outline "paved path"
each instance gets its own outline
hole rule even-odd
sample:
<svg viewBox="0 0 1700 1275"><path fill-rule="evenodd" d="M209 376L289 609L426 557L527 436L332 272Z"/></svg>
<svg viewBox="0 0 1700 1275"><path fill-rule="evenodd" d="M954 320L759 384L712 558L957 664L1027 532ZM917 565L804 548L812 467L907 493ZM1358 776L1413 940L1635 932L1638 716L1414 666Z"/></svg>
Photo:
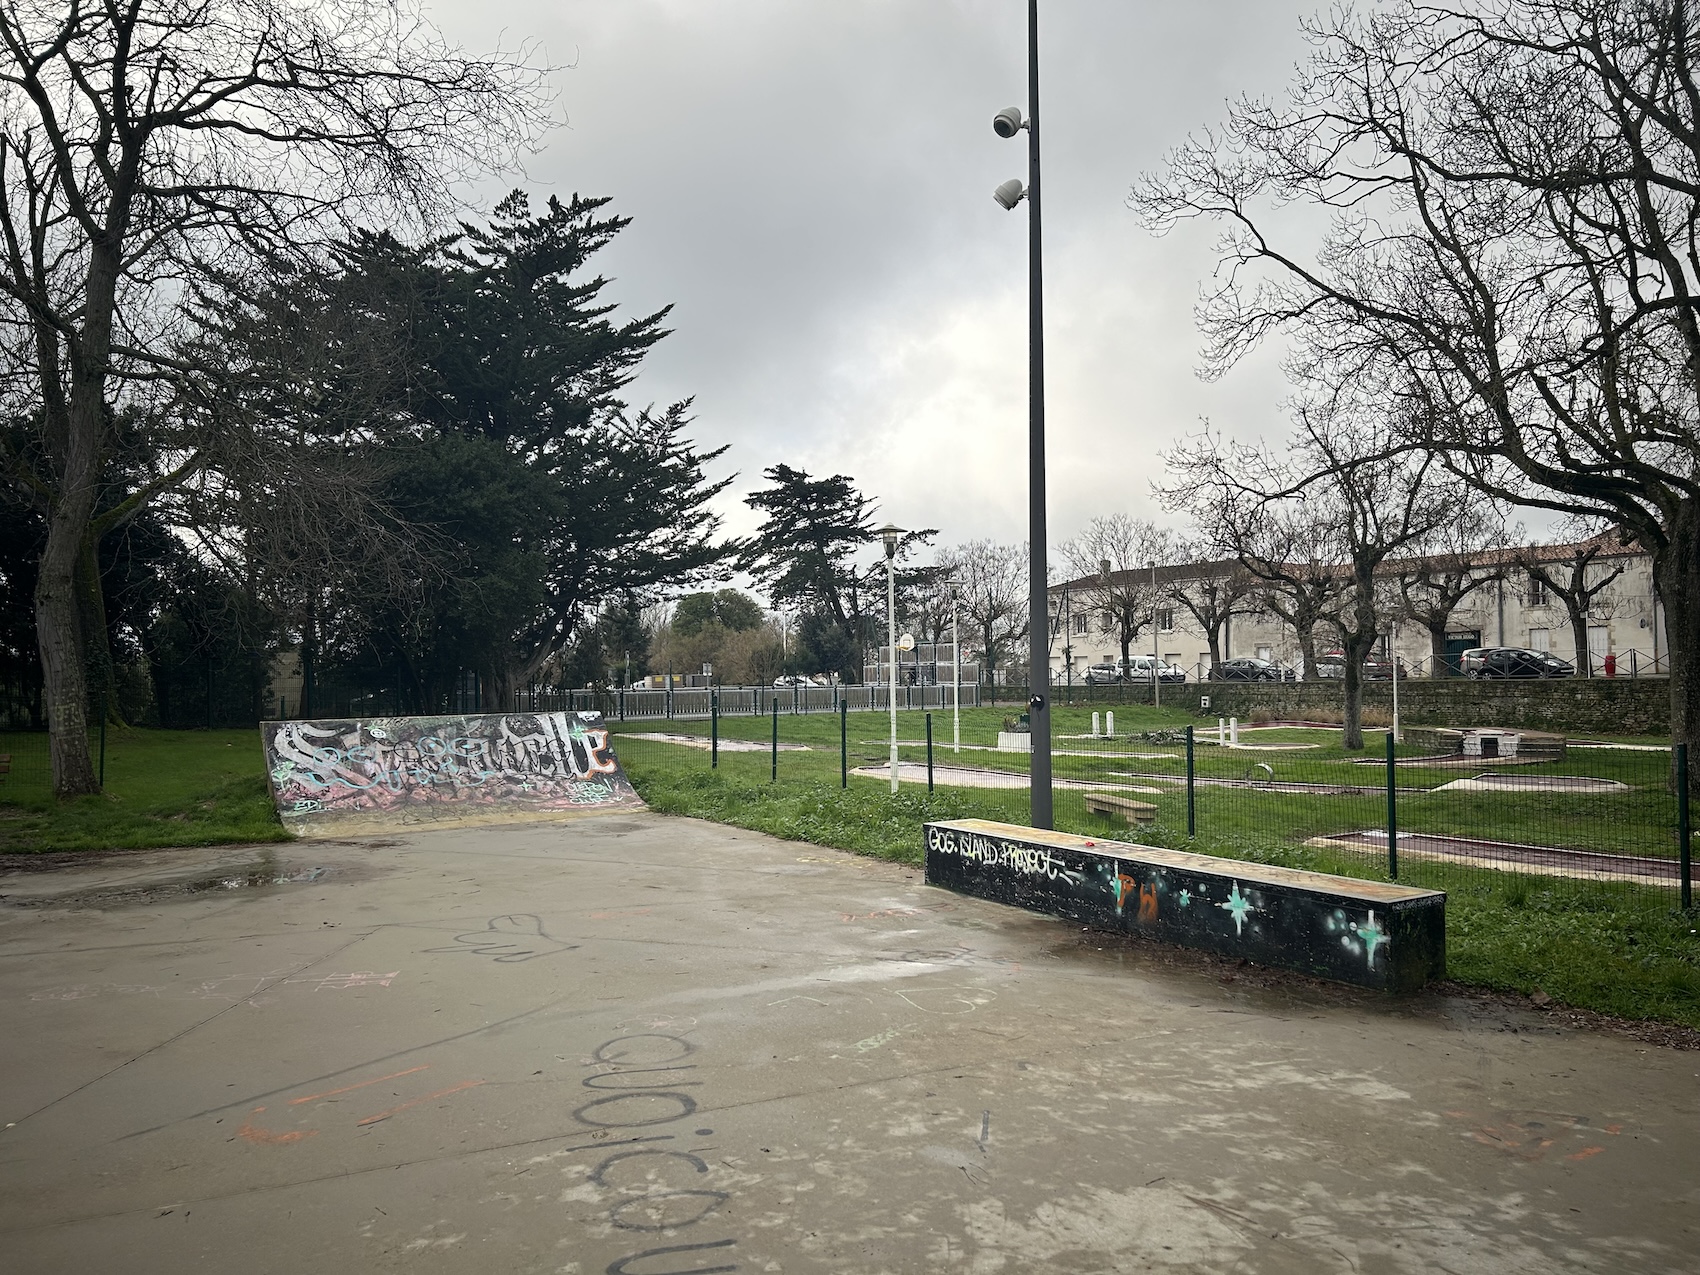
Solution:
<svg viewBox="0 0 1700 1275"><path fill-rule="evenodd" d="M1286 983L1260 991L1227 967L1168 966L1163 949L1101 941L1068 924L930 890L908 869L693 822L639 814L557 826L424 832L386 841L124 856L71 872L0 875L0 1251L6 1272L617 1272L1000 1272L1423 1273L1694 1272L1700 1252L1700 1056L1554 1028L1550 1021L1435 997L1398 1001Z"/></svg>

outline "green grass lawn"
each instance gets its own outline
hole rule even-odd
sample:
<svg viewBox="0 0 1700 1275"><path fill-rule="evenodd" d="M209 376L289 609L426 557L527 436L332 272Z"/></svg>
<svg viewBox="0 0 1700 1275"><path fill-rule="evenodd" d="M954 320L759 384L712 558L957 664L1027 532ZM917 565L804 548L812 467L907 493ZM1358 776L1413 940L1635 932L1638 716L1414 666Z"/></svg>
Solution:
<svg viewBox="0 0 1700 1275"><path fill-rule="evenodd" d="M220 731L112 731L107 738L105 792L60 803L53 800L44 734L0 734L0 753L13 755L13 770L0 785L0 854L187 846L288 840L275 813L265 778L258 730Z"/></svg>

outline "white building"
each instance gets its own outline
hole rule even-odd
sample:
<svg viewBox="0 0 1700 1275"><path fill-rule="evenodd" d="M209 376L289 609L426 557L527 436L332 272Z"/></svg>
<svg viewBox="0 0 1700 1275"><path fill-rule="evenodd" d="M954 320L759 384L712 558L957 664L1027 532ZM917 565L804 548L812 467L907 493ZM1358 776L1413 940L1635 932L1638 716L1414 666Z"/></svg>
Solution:
<svg viewBox="0 0 1700 1275"><path fill-rule="evenodd" d="M1663 610L1653 586L1651 557L1637 546L1602 537L1583 542L1498 551L1473 566L1472 577L1487 580L1464 597L1446 621L1443 660L1475 646L1511 646L1548 653L1573 662L1579 672L1625 676L1665 675L1669 669ZM1190 680L1207 680L1211 661L1208 639L1194 615L1175 598L1188 585L1225 577L1237 563L1163 565L1156 569L1155 624L1146 617L1129 653L1154 654L1186 670ZM1054 682L1082 682L1089 667L1121 659L1115 623L1090 601L1102 583L1085 577L1052 586L1051 670ZM1270 608L1268 587L1254 585L1222 626L1220 658L1259 657L1299 670L1302 662L1295 630ZM1385 590L1381 610L1388 618L1379 653L1385 657L1395 627L1399 659L1412 677L1430 676L1434 665L1430 629L1402 612L1400 579L1410 579L1416 565L1412 560L1393 560L1377 575ZM1591 590L1605 581L1587 610L1585 649L1579 657L1570 614L1561 597L1529 569L1533 564L1562 586L1568 586L1578 554L1586 558L1584 583ZM1315 631L1316 654L1339 648L1338 634L1324 621Z"/></svg>

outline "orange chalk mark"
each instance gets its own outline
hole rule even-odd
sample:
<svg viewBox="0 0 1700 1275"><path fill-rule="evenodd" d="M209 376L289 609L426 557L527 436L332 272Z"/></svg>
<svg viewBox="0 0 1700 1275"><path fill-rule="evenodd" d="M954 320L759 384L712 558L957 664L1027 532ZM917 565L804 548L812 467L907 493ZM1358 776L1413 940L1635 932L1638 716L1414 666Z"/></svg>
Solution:
<svg viewBox="0 0 1700 1275"><path fill-rule="evenodd" d="M349 1086L289 1100L289 1105L293 1106L354 1091L381 1082L429 1069L429 1063Z"/></svg>
<svg viewBox="0 0 1700 1275"><path fill-rule="evenodd" d="M1565 1158L1570 1161L1581 1161L1601 1152L1605 1149L1600 1146L1590 1146Z"/></svg>
<svg viewBox="0 0 1700 1275"><path fill-rule="evenodd" d="M289 1145L316 1135L317 1130L300 1130L283 1133L278 1133L258 1127L246 1120L237 1130L237 1134L246 1140L257 1145ZM263 1112L266 1108L262 1106L254 1108L254 1115Z"/></svg>
<svg viewBox="0 0 1700 1275"><path fill-rule="evenodd" d="M358 1121L357 1126L365 1126L376 1123L417 1105L464 1090L480 1086L485 1082L481 1080L465 1081L447 1088L404 1103L397 1106Z"/></svg>

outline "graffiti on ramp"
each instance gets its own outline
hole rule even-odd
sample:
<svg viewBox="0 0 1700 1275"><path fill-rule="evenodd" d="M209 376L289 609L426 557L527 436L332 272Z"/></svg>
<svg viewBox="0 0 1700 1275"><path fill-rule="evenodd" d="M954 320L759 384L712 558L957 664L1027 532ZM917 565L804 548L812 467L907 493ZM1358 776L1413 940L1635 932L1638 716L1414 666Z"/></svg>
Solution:
<svg viewBox="0 0 1700 1275"><path fill-rule="evenodd" d="M364 829L392 828L400 824L506 822L644 808L619 765L600 713L555 713L267 722L261 726L270 785L283 823L298 835L336 835Z"/></svg>

